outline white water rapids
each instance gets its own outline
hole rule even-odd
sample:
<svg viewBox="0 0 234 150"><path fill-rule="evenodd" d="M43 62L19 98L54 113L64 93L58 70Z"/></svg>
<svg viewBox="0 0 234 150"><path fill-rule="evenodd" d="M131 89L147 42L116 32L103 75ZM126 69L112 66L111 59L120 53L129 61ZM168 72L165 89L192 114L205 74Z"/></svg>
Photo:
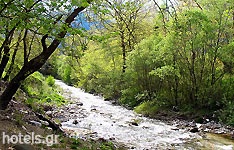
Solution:
<svg viewBox="0 0 234 150"><path fill-rule="evenodd" d="M113 139L117 142L126 145L130 148L140 150L147 149L151 150L158 149L199 149L197 148L203 144L192 139L197 139L201 138L198 134L192 133L182 129L174 130L176 127L167 125L161 121L156 120L143 117L133 111L127 109L121 106L117 106L113 105L109 101L105 101L102 97L93 95L85 92L80 89L75 87L69 86L58 80L56 80L56 84L60 86L64 90L70 93L72 97L78 98L80 100L75 100L83 103L82 109L84 109L86 113L86 117L81 118L77 118L78 122L77 124L73 124L74 118L62 123L62 128L67 129L73 130L77 136L84 136L84 133L95 133L99 137L106 139ZM229 146L228 149L232 150L233 146L231 145L224 145ZM227 149L219 145L219 149ZM132 122L137 122L137 126L132 124Z"/></svg>

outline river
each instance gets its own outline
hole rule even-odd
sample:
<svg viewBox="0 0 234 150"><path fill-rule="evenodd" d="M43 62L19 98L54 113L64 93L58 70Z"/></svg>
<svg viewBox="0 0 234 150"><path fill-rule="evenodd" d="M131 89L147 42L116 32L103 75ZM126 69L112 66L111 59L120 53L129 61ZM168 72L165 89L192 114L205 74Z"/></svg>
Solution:
<svg viewBox="0 0 234 150"><path fill-rule="evenodd" d="M99 138L110 139L118 143L129 146L129 149L143 150L150 149L148 150L161 149L182 149L195 150L199 149L230 150L234 150L234 145L233 141L225 139L222 143L221 137L217 138L217 135L207 134L206 136L202 136L196 133L191 133L186 130L182 129L178 129L172 125L168 125L161 121L154 119L150 119L137 114L133 111L125 108L121 106L117 106L108 101L104 101L102 97L93 95L85 92L79 88L69 86L58 80L56 80L56 84L60 86L67 93L69 93L73 100L84 104L80 106L85 117L72 118L65 122L62 122L62 128L73 131L77 137L91 136L93 134ZM78 120L77 123L74 124L74 120ZM75 113L79 113L78 109Z"/></svg>

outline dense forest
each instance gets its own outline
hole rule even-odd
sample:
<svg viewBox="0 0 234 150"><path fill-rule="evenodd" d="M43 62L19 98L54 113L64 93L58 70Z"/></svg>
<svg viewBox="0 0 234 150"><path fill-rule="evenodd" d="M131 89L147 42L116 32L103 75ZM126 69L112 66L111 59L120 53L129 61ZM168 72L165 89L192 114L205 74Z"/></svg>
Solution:
<svg viewBox="0 0 234 150"><path fill-rule="evenodd" d="M234 125L234 74L233 70L234 60L234 0L155 0L150 1L136 0L126 0L122 1L116 0L97 0L93 1L63 0L1 0L0 11L0 61L0 79L7 82L7 86L2 93L0 99L0 108L5 109L19 88L33 98L27 101L41 100L49 97L54 100L59 97L54 90L46 85L53 85L53 78L61 79L67 84L80 87L91 93L100 94L107 100L114 100L121 104L138 112L152 116L161 111L171 111L195 113L213 116L225 124ZM43 75L48 76L47 80Z"/></svg>

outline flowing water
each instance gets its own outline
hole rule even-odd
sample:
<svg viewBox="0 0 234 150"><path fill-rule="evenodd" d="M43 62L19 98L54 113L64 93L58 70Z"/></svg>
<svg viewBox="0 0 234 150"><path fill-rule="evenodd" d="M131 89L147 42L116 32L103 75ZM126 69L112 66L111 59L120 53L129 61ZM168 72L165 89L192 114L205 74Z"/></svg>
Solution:
<svg viewBox="0 0 234 150"><path fill-rule="evenodd" d="M85 92L79 88L69 86L58 80L56 80L56 84L60 86L64 90L70 93L73 98L77 99L73 101L79 101L83 103L83 106L81 106L85 113L85 117L77 118L78 123L73 125L74 119L62 123L62 128L72 130L76 136L80 137L89 136L93 133L98 137L106 139L111 139L119 143L126 145L130 148L140 150L147 149L151 150L158 149L189 149L193 150L200 149L219 149L232 150L234 146L232 141L220 143L220 140L213 135L206 136L206 140L197 134L186 131L181 129L175 130L176 126L170 126L166 124L161 121L144 117L136 113L121 106L117 106L113 105L108 101L104 101L102 97L93 95Z"/></svg>

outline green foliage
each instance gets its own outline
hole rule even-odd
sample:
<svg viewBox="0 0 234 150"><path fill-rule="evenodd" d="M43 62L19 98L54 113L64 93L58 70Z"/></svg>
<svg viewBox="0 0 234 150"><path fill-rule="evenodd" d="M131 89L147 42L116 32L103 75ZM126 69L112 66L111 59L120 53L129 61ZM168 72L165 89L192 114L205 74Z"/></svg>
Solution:
<svg viewBox="0 0 234 150"><path fill-rule="evenodd" d="M21 115L17 110L14 114L14 116L13 116L15 120L17 125L22 126L24 124L23 117L24 117L22 113Z"/></svg>
<svg viewBox="0 0 234 150"><path fill-rule="evenodd" d="M228 101L230 102L226 103L224 108L218 112L219 118L222 123L224 123L228 125L234 126L234 102Z"/></svg>
<svg viewBox="0 0 234 150"><path fill-rule="evenodd" d="M81 64L80 62L81 70L81 71L79 75L79 80L80 80L78 85L83 87L86 91L94 93L101 93L105 96L103 97L110 99L110 98L115 99L119 97L122 85L121 82L121 65L122 64L116 63L121 61L121 57L119 55L119 51L117 47L113 49L103 48L101 44L97 44L93 42L90 42L88 49L85 53L85 54L81 59ZM117 43L112 43L115 44Z"/></svg>
<svg viewBox="0 0 234 150"><path fill-rule="evenodd" d="M49 95L43 95L37 98L39 98L39 101L36 101L41 104L52 105L63 106L61 105L66 104L66 102L64 98L65 97L60 96L62 95L57 94L57 92L55 91Z"/></svg>
<svg viewBox="0 0 234 150"><path fill-rule="evenodd" d="M73 84L77 81L77 77L75 75L75 71L78 71L73 69L72 70L73 63L75 63L73 59L72 60L72 56L68 56L64 55L58 56L58 54L55 55L54 54L50 61L48 65L51 66L51 70L54 70L52 71L55 76L55 78L60 79L69 85Z"/></svg>
<svg viewBox="0 0 234 150"><path fill-rule="evenodd" d="M72 142L71 149L78 149L78 148L81 143L79 139L71 138L71 144Z"/></svg>
<svg viewBox="0 0 234 150"><path fill-rule="evenodd" d="M126 105L132 108L136 106L138 105L136 104L138 104L142 101L138 102L137 101L135 98L135 95L137 95L139 91L138 89L132 87L132 88L123 89L121 92L122 92L121 101L121 103Z"/></svg>
<svg viewBox="0 0 234 150"><path fill-rule="evenodd" d="M161 40L160 36L156 37L154 36L148 37L150 38L144 40L136 46L135 50L131 52L127 58L127 67L126 72L124 76L124 84L125 82L124 88L122 91L122 95L121 100L124 104L128 104L130 107L134 107L138 105L145 100L150 100L153 93L159 90L160 90L160 78L152 76L150 73L154 68L159 67L162 65L161 58L163 53L158 49L158 44Z"/></svg>
<svg viewBox="0 0 234 150"><path fill-rule="evenodd" d="M71 67L67 65L65 68L63 75L63 81L68 84L71 85Z"/></svg>
<svg viewBox="0 0 234 150"><path fill-rule="evenodd" d="M39 72L35 72L35 73L29 76L22 84L22 89L30 96L37 95L37 93L43 93L48 89L47 84L45 81L45 77L40 73ZM43 87L45 88L40 88Z"/></svg>
<svg viewBox="0 0 234 150"><path fill-rule="evenodd" d="M161 110L163 108L160 108L155 101L145 101L136 107L134 109L135 112L147 115L151 115L152 116Z"/></svg>
<svg viewBox="0 0 234 150"><path fill-rule="evenodd" d="M50 86L54 86L55 85L55 81L53 76L49 75L46 80L48 85Z"/></svg>
<svg viewBox="0 0 234 150"><path fill-rule="evenodd" d="M78 149L78 146L74 144L72 144L70 148L73 149Z"/></svg>
<svg viewBox="0 0 234 150"><path fill-rule="evenodd" d="M48 76L48 78L45 78L41 73L37 72L36 72L27 78L23 84L22 89L31 97L26 100L26 103L31 105L32 106L34 110L38 110L43 109L37 106L38 104L47 105L53 105L62 106L62 105L67 103L67 102L59 93L56 89L54 78L52 76Z"/></svg>
<svg viewBox="0 0 234 150"><path fill-rule="evenodd" d="M230 125L234 126L234 92L233 94L234 86L234 77L231 75L225 75L222 81L222 88L223 96L222 100L217 102L217 104L221 109L217 111L216 115L217 115L220 121L221 122Z"/></svg>
<svg viewBox="0 0 234 150"><path fill-rule="evenodd" d="M233 52L231 52L233 48L231 25L232 20L226 16L225 18L222 12L226 11L220 1L216 0L219 6L215 8L219 13L212 15L214 8L208 8L204 11L196 9L186 10L179 14L176 22L173 20L167 22L167 27L168 33L164 35L164 31L157 30L156 35L141 41L127 57L127 67L125 75L125 84L122 90L121 101L129 106L133 107L138 106L134 109L138 112L149 114L154 114L161 108L171 108L176 105L182 110L187 111L195 111L198 109L209 109L210 112L221 111L220 115L227 124L232 124L233 120L233 90L232 75L227 74L233 74Z"/></svg>
<svg viewBox="0 0 234 150"><path fill-rule="evenodd" d="M112 150L113 148L114 147L110 144L108 144L104 145L104 144L100 146L100 149L103 150Z"/></svg>

